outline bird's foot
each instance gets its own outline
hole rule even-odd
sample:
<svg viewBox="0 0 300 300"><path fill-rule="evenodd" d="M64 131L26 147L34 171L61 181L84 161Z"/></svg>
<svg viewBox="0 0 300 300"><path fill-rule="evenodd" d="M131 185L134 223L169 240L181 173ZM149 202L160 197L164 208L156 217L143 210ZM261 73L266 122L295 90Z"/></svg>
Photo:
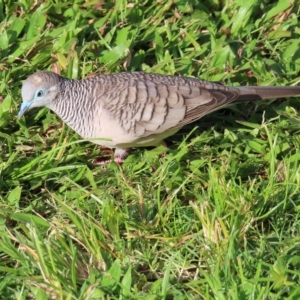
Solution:
<svg viewBox="0 0 300 300"><path fill-rule="evenodd" d="M121 165L125 160L128 155L128 150L126 149L120 148L116 148L114 154L114 159L107 159L101 158L103 159L95 160L93 163L93 165L104 165L109 163L113 161L114 161L118 164ZM113 152L109 149L108 151L106 149L105 152Z"/></svg>
<svg viewBox="0 0 300 300"><path fill-rule="evenodd" d="M129 154L127 149L120 148L116 148L114 154L114 161L118 164L122 164L125 160Z"/></svg>
<svg viewBox="0 0 300 300"><path fill-rule="evenodd" d="M104 165L109 163L113 160L109 159L105 160L107 159L101 159L99 160L95 160L93 163L93 165L97 166L100 165Z"/></svg>

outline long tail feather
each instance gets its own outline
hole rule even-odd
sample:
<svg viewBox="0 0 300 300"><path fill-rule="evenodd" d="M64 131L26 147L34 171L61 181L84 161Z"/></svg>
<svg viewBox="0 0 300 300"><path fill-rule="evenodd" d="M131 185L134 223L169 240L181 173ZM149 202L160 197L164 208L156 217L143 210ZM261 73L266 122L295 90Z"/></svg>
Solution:
<svg viewBox="0 0 300 300"><path fill-rule="evenodd" d="M296 86L282 87L278 86L274 87L268 87L246 86L244 87L239 87L240 92L241 92L240 96L236 99L235 98L234 102L247 101L256 100L269 99L276 98L289 97L293 96L300 95L300 86Z"/></svg>

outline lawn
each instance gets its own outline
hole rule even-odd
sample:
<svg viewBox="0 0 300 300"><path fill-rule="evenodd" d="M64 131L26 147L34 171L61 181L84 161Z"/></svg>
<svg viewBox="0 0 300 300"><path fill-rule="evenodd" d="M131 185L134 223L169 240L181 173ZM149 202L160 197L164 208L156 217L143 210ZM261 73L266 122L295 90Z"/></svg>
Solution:
<svg viewBox="0 0 300 300"><path fill-rule="evenodd" d="M113 1L57 1L5 0L0 3L0 145L0 299L145 299L300 299L300 113L300 97L236 104L208 115L167 139L168 150L162 147L133 149L123 165L113 163L97 167L92 163L99 157L107 156L106 152L90 142L82 139L48 109L33 109L25 117L17 118L21 100L20 90L23 80L37 70L51 70L73 79L91 77L95 73L111 73L125 71L140 71L189 76L231 85L300 85L300 6L298 1L214 0L192 1L117 0Z"/></svg>

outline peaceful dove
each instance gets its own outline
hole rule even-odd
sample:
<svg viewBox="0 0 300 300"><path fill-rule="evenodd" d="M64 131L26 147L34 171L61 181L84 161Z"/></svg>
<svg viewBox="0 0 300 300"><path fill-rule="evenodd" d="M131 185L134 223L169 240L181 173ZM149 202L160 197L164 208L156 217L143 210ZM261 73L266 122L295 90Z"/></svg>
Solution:
<svg viewBox="0 0 300 300"><path fill-rule="evenodd" d="M294 96L300 94L300 86L282 87L259 87L253 86L227 87L217 83L179 76L171 76L138 72L126 72L115 74L94 76L83 80L73 80L62 77L53 72L41 71L30 75L22 85L22 102L18 116L22 117L25 112L32 108L44 106L52 110L75 131L85 139L91 139L91 142L110 148L116 148L114 161L121 164L127 156L127 149L132 147L155 146L162 144L164 139L174 134L183 126L199 119L205 115L233 102Z"/></svg>

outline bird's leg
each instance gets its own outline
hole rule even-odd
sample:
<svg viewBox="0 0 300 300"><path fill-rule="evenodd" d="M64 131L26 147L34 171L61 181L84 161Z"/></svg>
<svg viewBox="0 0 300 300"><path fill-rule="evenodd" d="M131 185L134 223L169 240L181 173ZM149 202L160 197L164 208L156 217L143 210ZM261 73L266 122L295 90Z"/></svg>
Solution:
<svg viewBox="0 0 300 300"><path fill-rule="evenodd" d="M124 163L125 160L129 154L129 150L124 148L116 148L114 154L114 160L117 164L121 164ZM162 145L166 150L167 152L167 144L163 141L162 141L157 145ZM163 156L165 153L164 151Z"/></svg>
<svg viewBox="0 0 300 300"><path fill-rule="evenodd" d="M118 148L116 148L114 154L114 158L113 160L118 164L122 164L125 160L128 155L128 149ZM102 159L104 158L97 160L92 163L95 165L103 165L112 162L112 159ZM110 149L106 149L105 152L112 152L112 150ZM110 153L111 155L113 154L111 153Z"/></svg>
<svg viewBox="0 0 300 300"><path fill-rule="evenodd" d="M114 154L114 161L118 164L122 164L125 160L128 155L129 155L128 150L129 149L120 148L116 148Z"/></svg>
<svg viewBox="0 0 300 300"><path fill-rule="evenodd" d="M104 165L111 162L113 160L111 159L106 159L106 155L104 156L98 157L95 161L94 159L93 165ZM113 150L109 148L104 148L100 147L102 148L101 150L111 157L113 156Z"/></svg>
<svg viewBox="0 0 300 300"><path fill-rule="evenodd" d="M116 148L114 152L114 160L116 163L120 165L123 164L129 153L128 149L122 148ZM93 162L94 165L103 165L112 162L112 159L102 159ZM157 145L158 146L162 145L166 150L166 152L168 148L165 142L164 141L160 141ZM109 152L112 150L110 149L109 149L104 152ZM160 155L162 156L166 155L165 154L165 152Z"/></svg>
<svg viewBox="0 0 300 300"><path fill-rule="evenodd" d="M124 148L116 148L114 154L114 160L117 164L121 164L124 163L125 160L129 154L129 150ZM157 145L161 145L166 148L166 152L168 148L166 143L163 141L162 141ZM162 155L163 155L166 153L164 152Z"/></svg>

